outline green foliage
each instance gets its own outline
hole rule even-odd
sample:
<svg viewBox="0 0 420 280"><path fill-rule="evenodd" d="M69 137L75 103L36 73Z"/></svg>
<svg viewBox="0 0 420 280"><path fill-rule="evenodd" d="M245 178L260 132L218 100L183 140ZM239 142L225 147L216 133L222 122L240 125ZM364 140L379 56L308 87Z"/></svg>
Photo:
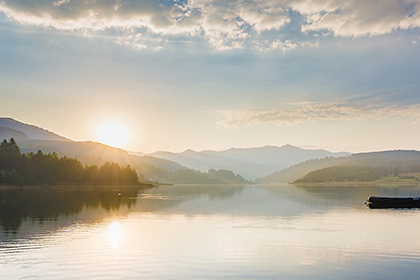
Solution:
<svg viewBox="0 0 420 280"><path fill-rule="evenodd" d="M9 143L7 140L2 141L0 145L0 170L6 170L10 171L17 168L19 166L21 159L21 154L20 150L18 146L13 138L11 138Z"/></svg>
<svg viewBox="0 0 420 280"><path fill-rule="evenodd" d="M228 170L217 170L211 169L207 172L202 172L197 170L189 169L185 169L169 171L151 166L142 166L142 172L147 175L146 179L155 182L169 183L176 184L239 184L250 183L246 180L240 175L235 175L232 171Z"/></svg>
<svg viewBox="0 0 420 280"><path fill-rule="evenodd" d="M381 178L383 175L393 171L392 169L381 167L352 166L351 166L333 166L313 171L304 176L303 178L295 181L295 183L313 183L336 182L368 182L375 181Z"/></svg>
<svg viewBox="0 0 420 280"><path fill-rule="evenodd" d="M21 154L19 147L12 138L9 143L6 139L0 145L0 185L41 185L74 184L129 185L135 185L139 183L138 180L137 172L128 165L121 168L118 164L107 162L99 168L95 165L91 166L83 166L80 161L72 158L65 157L58 157L56 153L45 154L40 150L36 153Z"/></svg>
<svg viewBox="0 0 420 280"><path fill-rule="evenodd" d="M169 172L168 175L170 179L170 182L177 183L187 183L210 184L228 184L232 183L234 184L243 183L247 183L247 181L239 175L235 175L232 171L228 170L219 170L209 169L208 173L195 170L191 169L183 169L185 170L180 170Z"/></svg>

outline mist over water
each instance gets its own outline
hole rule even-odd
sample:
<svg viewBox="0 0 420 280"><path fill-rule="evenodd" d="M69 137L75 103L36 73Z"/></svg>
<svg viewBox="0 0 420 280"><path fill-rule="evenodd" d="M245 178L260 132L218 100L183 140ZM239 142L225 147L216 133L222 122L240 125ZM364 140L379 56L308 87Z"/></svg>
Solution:
<svg viewBox="0 0 420 280"><path fill-rule="evenodd" d="M353 279L357 277L364 279L414 279L419 272L420 254L420 211L415 209L393 209L375 210L366 208L363 203L368 195L420 195L420 186L383 187L379 186L314 186L298 187L290 185L266 186L251 185L245 186L216 185L212 186L185 185L181 186L165 186L149 189L86 189L82 188L1 190L0 195L0 279L293 279Z"/></svg>

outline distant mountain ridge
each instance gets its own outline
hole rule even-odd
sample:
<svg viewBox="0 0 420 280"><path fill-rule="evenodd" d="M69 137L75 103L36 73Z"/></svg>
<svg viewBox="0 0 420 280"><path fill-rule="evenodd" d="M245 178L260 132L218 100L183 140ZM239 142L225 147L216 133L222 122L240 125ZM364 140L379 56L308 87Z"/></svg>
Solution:
<svg viewBox="0 0 420 280"><path fill-rule="evenodd" d="M279 173L282 181L289 181L290 173L299 170L293 177L293 181L302 177L311 171L320 166L320 162L333 161L335 157L341 158L350 154L345 152L335 153L324 150L312 150L304 149L290 145L278 146L269 146L250 148L233 148L223 151L217 151L207 150L199 152L191 150L187 150L181 153L158 152L147 155L142 153L130 153L124 150L98 143L88 141L84 142L73 141L37 126L23 123L10 118L0 118L0 138L6 139L14 137L23 152L36 152L41 149L45 154L54 152L61 156L66 156L76 158L84 164L102 165L105 161L111 161L126 165L129 164L144 175L143 179L171 183L171 181L180 183L215 182L221 178L209 178L211 174L221 176L223 172L215 173L214 170L230 170L248 180L259 178L256 182L281 182L276 179ZM297 168L298 164L309 160L309 163L305 163L306 168ZM229 173L231 181L241 178L235 178ZM288 173L289 178L282 175ZM308 168L308 164L313 166ZM310 170L303 174L306 170Z"/></svg>
<svg viewBox="0 0 420 280"><path fill-rule="evenodd" d="M350 154L345 152L334 153L324 150L311 150L299 148L291 145L285 145L280 147L274 146L269 146L250 148L233 148L223 151L217 151L207 150L199 152L191 150L187 150L180 153L174 153L161 151L150 154L152 156L177 162L186 167L199 170L204 172L210 169L227 169L242 175L245 179L253 179L266 176L274 172L279 171L291 165L296 164L311 159L329 157L338 157Z"/></svg>

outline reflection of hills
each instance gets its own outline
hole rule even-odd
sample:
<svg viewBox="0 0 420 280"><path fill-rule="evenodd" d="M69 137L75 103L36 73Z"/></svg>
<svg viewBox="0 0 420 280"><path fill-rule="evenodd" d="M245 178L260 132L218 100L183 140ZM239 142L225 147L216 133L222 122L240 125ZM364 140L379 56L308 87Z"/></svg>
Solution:
<svg viewBox="0 0 420 280"><path fill-rule="evenodd" d="M49 227L53 230L81 222L95 223L107 218L135 213L144 213L158 215L167 218L174 214L192 217L198 215L218 215L235 217L254 216L261 216L262 220L272 217L286 219L295 219L308 214L317 214L332 211L343 211L347 208L357 208L364 211L364 200L370 195L405 196L419 196L420 190L418 186L393 187L387 186L348 186L344 185L330 186L301 186L285 185L269 186L255 185L245 186L223 185L181 185L179 186L163 186L155 188L144 189L125 187L92 188L78 187L35 188L31 189L10 189L0 191L0 225L4 234L29 232L32 236L31 222L40 223L51 221L44 226Z"/></svg>
<svg viewBox="0 0 420 280"><path fill-rule="evenodd" d="M128 187L103 188L93 187L68 187L46 188L20 189L9 189L0 191L0 224L5 232L16 232L20 227L24 220L31 220L41 222L51 220L56 220L63 216L76 215L86 208L102 208L108 211L120 209L123 206L130 208L136 203L136 198L139 191L139 187Z"/></svg>
<svg viewBox="0 0 420 280"><path fill-rule="evenodd" d="M393 187L389 185L385 186L375 185L359 185L361 186L353 185L338 184L336 185L331 185L321 186L317 185L313 186L307 185L298 185L294 188L304 191L311 198L308 203L322 203L323 207L327 206L335 208L346 207L355 207L360 208L364 207L364 202L367 197L371 195L392 196L419 196L420 190L417 186L413 185L397 186L397 185Z"/></svg>
<svg viewBox="0 0 420 280"><path fill-rule="evenodd" d="M240 195L245 188L245 186L223 185L202 185L198 186L194 185L178 185L176 186L164 186L157 188L150 189L146 192L140 195L138 202L135 207L135 211L144 212L148 212L171 211L171 209L176 208L180 205L188 202L200 200L202 197L212 201L219 200L223 200L230 201L231 197L236 195ZM198 214L201 209L196 209Z"/></svg>

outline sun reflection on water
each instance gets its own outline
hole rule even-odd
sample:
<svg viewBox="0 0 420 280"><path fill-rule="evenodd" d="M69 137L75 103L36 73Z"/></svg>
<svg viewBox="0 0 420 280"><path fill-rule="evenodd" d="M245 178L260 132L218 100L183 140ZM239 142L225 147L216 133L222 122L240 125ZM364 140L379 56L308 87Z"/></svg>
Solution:
<svg viewBox="0 0 420 280"><path fill-rule="evenodd" d="M108 227L108 239L111 244L112 248L114 249L118 248L123 236L123 229L120 223L121 222L113 221Z"/></svg>

